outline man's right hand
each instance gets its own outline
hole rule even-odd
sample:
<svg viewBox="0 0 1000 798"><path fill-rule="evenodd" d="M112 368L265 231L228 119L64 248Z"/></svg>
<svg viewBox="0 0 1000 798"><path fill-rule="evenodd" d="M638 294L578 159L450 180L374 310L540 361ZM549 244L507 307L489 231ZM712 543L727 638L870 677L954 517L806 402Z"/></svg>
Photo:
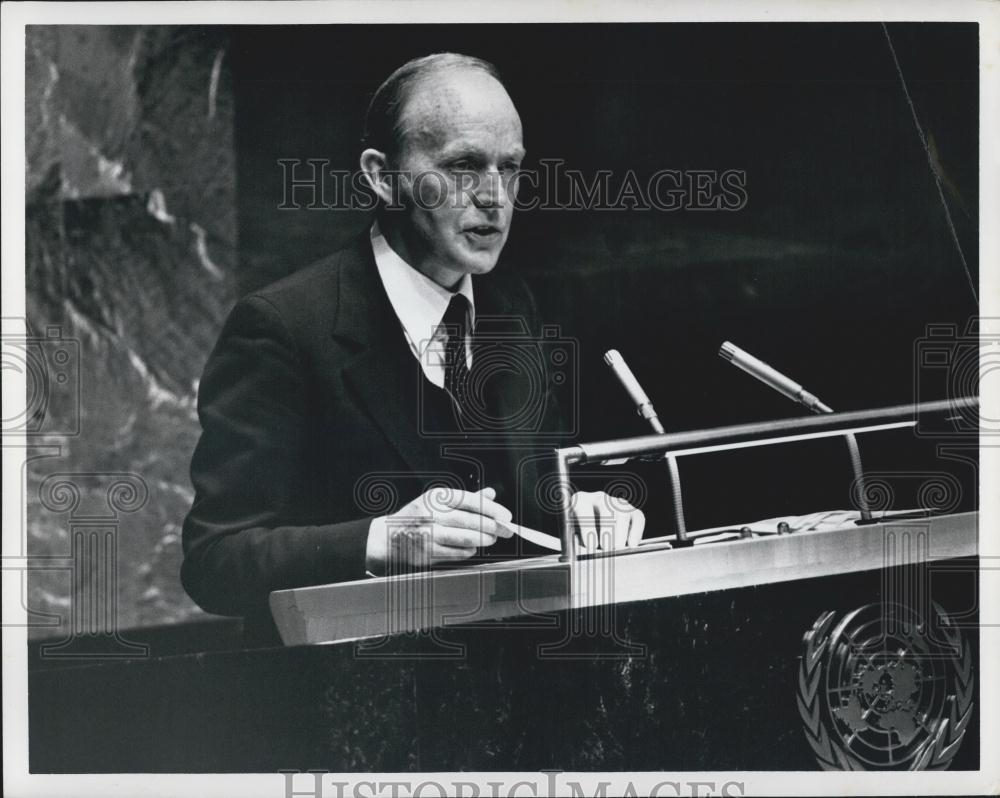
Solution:
<svg viewBox="0 0 1000 798"><path fill-rule="evenodd" d="M391 515L377 518L370 525L366 554L366 568L372 573L378 575L428 568L436 563L468 559L476 553L477 548L490 546L500 537L510 537L513 533L507 525L512 521L512 513L494 500L497 492L491 487L475 492L444 488L432 488Z"/></svg>

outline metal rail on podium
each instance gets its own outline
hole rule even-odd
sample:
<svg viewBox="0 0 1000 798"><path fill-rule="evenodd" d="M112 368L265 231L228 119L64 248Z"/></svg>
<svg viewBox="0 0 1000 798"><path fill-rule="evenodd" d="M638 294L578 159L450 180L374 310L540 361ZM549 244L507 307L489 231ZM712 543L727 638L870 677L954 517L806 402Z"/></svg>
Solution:
<svg viewBox="0 0 1000 798"><path fill-rule="evenodd" d="M556 450L563 523L560 554L272 592L270 608L285 645L365 639L412 631L479 624L508 618L539 619L554 612L880 569L889 565L913 564L977 555L977 512L934 514L930 509L873 517L859 511L835 527L762 530L753 524L728 530L700 530L644 539L638 547L584 554L578 548L570 506L570 468L595 464L623 464L636 459L680 458L684 456L834 437L855 437L940 420L974 429L978 423L978 399L959 399L667 434L641 436L579 445ZM916 541L901 555L892 548L901 535ZM863 475L856 470L854 484L863 488Z"/></svg>

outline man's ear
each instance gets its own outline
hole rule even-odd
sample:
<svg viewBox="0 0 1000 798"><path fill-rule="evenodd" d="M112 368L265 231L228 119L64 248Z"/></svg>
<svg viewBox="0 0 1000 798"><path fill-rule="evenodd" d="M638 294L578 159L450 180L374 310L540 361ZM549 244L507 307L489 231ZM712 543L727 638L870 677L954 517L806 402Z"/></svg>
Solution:
<svg viewBox="0 0 1000 798"><path fill-rule="evenodd" d="M371 148L367 148L360 155L360 167L369 185L377 196L387 205L392 203L393 193L387 166L387 157L384 152Z"/></svg>

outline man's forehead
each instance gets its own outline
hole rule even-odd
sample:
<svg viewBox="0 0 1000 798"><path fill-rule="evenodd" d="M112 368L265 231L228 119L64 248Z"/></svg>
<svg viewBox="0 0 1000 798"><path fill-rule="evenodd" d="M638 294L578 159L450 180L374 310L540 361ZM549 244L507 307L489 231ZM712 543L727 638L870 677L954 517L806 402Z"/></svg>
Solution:
<svg viewBox="0 0 1000 798"><path fill-rule="evenodd" d="M465 69L429 76L415 86L406 104L402 117L402 131L408 142L425 148L444 149L481 146L487 143L495 145L498 138L506 141L508 147L520 146L521 130L520 119L507 92L495 78L480 70Z"/></svg>

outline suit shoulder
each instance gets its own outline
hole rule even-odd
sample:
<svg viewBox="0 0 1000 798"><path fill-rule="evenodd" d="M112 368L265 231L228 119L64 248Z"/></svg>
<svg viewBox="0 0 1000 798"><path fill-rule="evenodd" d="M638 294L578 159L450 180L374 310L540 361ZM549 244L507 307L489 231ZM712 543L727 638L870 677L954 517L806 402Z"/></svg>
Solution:
<svg viewBox="0 0 1000 798"><path fill-rule="evenodd" d="M308 335L316 330L317 326L328 327L339 298L341 272L349 265L364 257L360 241L355 241L346 247L327 256L243 297L239 304L252 304L269 307L272 313L276 313L293 336L299 333Z"/></svg>
<svg viewBox="0 0 1000 798"><path fill-rule="evenodd" d="M341 262L342 251L339 251L325 257L249 294L244 298L263 300L281 310L291 307L299 307L303 301L315 301L319 298L336 294L337 278Z"/></svg>

